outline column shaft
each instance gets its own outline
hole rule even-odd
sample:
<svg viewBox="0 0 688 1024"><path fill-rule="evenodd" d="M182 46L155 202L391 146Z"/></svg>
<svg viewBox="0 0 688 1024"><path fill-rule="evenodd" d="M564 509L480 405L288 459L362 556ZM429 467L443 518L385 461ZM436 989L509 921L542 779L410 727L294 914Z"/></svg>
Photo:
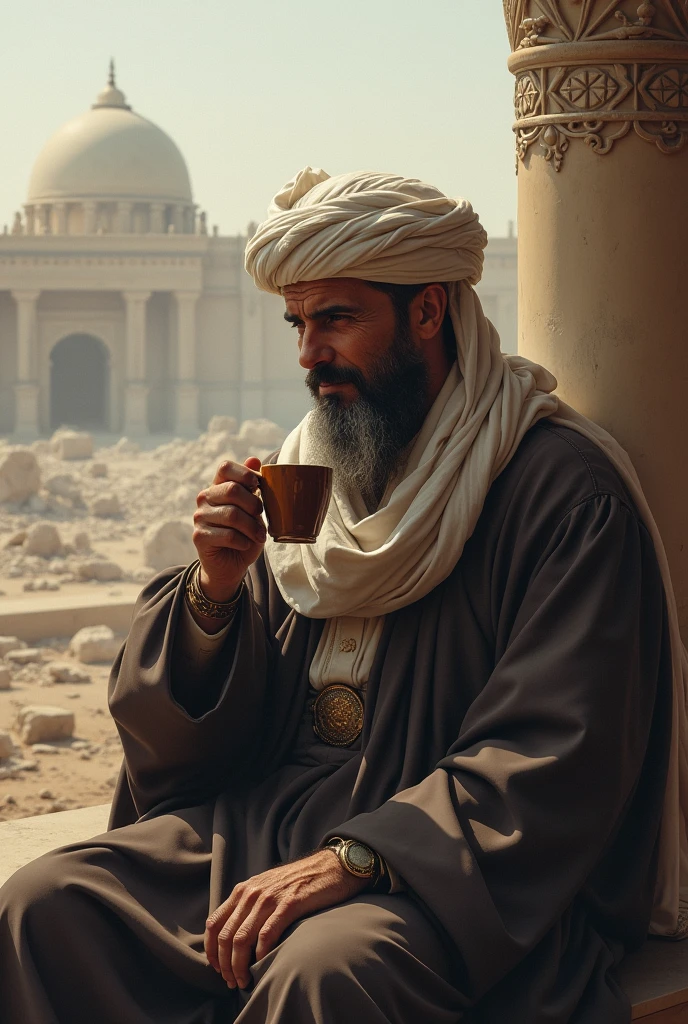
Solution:
<svg viewBox="0 0 688 1024"><path fill-rule="evenodd" d="M519 352L551 369L559 379L559 396L612 433L631 454L664 540L672 572L684 636L688 637L688 405L688 346L685 341L684 258L688 229L685 189L688 168L688 13L682 0L626 5L597 0L582 5L574 0L551 0L545 5L530 0L510 7L511 69L516 76L516 126L519 186Z"/></svg>
<svg viewBox="0 0 688 1024"><path fill-rule="evenodd" d="M20 436L31 437L37 436L39 428L38 417L38 399L39 391L36 379L37 373L37 317L36 312L37 302L40 291L26 291L12 292L17 308L17 376L15 386L15 433Z"/></svg>
<svg viewBox="0 0 688 1024"><path fill-rule="evenodd" d="M126 377L124 411L124 432L129 435L140 435L148 432L147 402L148 390L146 379L146 318L147 302L151 293L146 291L123 292L126 305Z"/></svg>
<svg viewBox="0 0 688 1024"><path fill-rule="evenodd" d="M177 346L178 369L176 391L176 432L185 435L197 433L199 428L198 417L198 408L199 390L197 382L196 357L196 308L199 292L176 291L175 296L177 307L177 323L178 327Z"/></svg>

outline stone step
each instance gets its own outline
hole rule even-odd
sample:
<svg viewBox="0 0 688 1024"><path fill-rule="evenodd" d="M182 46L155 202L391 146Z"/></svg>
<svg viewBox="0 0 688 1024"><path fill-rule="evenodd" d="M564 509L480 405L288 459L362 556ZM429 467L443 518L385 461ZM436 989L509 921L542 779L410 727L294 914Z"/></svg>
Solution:
<svg viewBox="0 0 688 1024"><path fill-rule="evenodd" d="M619 980L631 999L633 1006L633 1020L639 1020L644 1024L688 1024L688 940L675 943L650 938L639 952L627 956L619 972ZM31 860L53 849L100 834L106 830L110 804L47 814L0 823L0 885L16 870Z"/></svg>
<svg viewBox="0 0 688 1024"><path fill-rule="evenodd" d="M39 598L23 601L12 598L0 599L0 636L16 636L30 643L49 637L70 637L84 626L107 625L116 633L126 634L129 628L136 598L132 596L126 597L111 597L95 595L67 599L63 596Z"/></svg>

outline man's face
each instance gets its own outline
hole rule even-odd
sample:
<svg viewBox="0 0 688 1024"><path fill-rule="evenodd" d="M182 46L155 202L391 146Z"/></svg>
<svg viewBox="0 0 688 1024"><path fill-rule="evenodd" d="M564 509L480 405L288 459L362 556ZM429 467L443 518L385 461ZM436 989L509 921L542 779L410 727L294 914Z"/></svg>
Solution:
<svg viewBox="0 0 688 1024"><path fill-rule="evenodd" d="M405 449L422 424L427 409L428 373L422 349L415 341L407 317L399 317L388 295L359 280L333 279L292 285L283 289L286 306L285 318L292 323L299 336L300 363L309 371L305 380L316 402L311 427L321 460L333 466L339 481L346 489L358 488L370 509L376 507L389 479L399 467Z"/></svg>

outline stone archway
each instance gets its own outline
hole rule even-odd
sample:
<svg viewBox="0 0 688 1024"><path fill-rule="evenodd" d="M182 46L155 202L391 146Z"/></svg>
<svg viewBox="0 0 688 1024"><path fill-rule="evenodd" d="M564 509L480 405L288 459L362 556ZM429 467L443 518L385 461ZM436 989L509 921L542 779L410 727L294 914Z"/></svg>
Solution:
<svg viewBox="0 0 688 1024"><path fill-rule="evenodd" d="M92 430L109 430L110 361L108 349L100 339L90 334L74 333L63 338L52 349L50 363L50 421L53 429L63 425Z"/></svg>

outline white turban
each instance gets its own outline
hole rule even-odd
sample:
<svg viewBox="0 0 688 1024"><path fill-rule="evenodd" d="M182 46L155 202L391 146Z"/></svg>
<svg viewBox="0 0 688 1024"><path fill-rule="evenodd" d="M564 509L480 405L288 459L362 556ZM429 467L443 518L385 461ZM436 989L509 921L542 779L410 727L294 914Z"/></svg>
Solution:
<svg viewBox="0 0 688 1024"><path fill-rule="evenodd" d="M246 268L259 288L274 293L296 282L346 277L396 284L446 283L458 358L414 443L403 477L393 482L376 512L367 515L349 495L335 490L321 534L314 545L266 544L266 555L282 595L298 613L319 619L353 615L373 619L422 599L452 572L477 522L491 484L508 463L528 429L542 417L576 430L600 446L623 478L654 541L666 593L671 636L674 689L674 719L652 923L653 933L678 937L688 933L688 658L680 637L675 597L662 541L628 455L609 434L552 395L557 382L547 370L518 356L502 356L497 332L486 318L472 285L480 280L486 235L468 201L448 198L431 185L394 175L362 172L333 177L307 166L275 196L264 221L246 247ZM309 415L285 440L278 460L283 463L318 461L309 436ZM681 889L685 908L679 912Z"/></svg>
<svg viewBox="0 0 688 1024"><path fill-rule="evenodd" d="M306 167L274 197L266 221L261 224L246 248L246 269L260 289L278 294L283 286L297 282L342 277L397 284L417 284L465 280L474 286L481 278L487 236L467 199L449 199L432 185L394 175L364 172L329 177L323 170Z"/></svg>

